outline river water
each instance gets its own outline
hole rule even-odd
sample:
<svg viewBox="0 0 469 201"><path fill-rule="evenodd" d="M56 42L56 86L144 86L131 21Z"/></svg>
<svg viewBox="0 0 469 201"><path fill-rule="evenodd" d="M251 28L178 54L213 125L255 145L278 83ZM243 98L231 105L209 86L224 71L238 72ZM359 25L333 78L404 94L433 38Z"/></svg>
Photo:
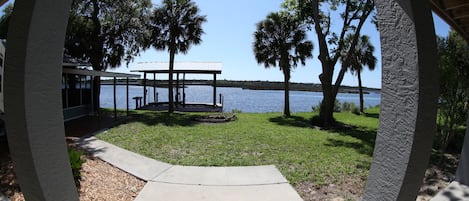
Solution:
<svg viewBox="0 0 469 201"><path fill-rule="evenodd" d="M220 92L224 97L223 108L224 112L230 112L233 110L239 110L243 112L254 113L279 112L283 112L284 96L284 90L248 90L239 88L217 87L217 104L219 101ZM322 99L322 92L317 92L290 91L290 110L293 112L311 112L313 106L317 106ZM186 97L186 102L198 102L213 103L213 90L211 86L189 86L185 89ZM113 89L112 85L102 85L100 98L101 102L101 107L106 108L113 108ZM120 84L117 88L117 107L120 109L126 109L126 87ZM131 97L139 96L143 96L143 86L129 86L129 105L130 109L135 109L135 102ZM365 107L380 105L381 93L371 93L369 94L364 94ZM337 98L340 102L352 102L359 106L359 94L338 93ZM158 96L158 101L163 102L169 101L167 96L168 90L164 88L157 88ZM147 101L154 102L153 91L153 87L147 87ZM182 88L180 92L182 95Z"/></svg>

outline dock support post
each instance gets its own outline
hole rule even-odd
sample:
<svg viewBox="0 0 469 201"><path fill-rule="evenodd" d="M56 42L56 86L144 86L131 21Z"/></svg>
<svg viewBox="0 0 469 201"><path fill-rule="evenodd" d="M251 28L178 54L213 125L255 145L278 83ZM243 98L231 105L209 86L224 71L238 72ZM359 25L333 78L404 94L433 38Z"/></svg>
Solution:
<svg viewBox="0 0 469 201"><path fill-rule="evenodd" d="M114 112L114 119L117 119L117 108L116 104L117 106L116 93L116 77L113 77L113 96Z"/></svg>
<svg viewBox="0 0 469 201"><path fill-rule="evenodd" d="M82 75L78 75L79 81L79 85L80 101L80 105L83 105L83 92L82 79Z"/></svg>
<svg viewBox="0 0 469 201"><path fill-rule="evenodd" d="M183 105L185 106L186 101L185 86L185 77L186 73L183 73L183 90L182 88L183 92Z"/></svg>
<svg viewBox="0 0 469 201"><path fill-rule="evenodd" d="M153 92L155 106L157 104L156 95L156 73L153 73Z"/></svg>
<svg viewBox="0 0 469 201"><path fill-rule="evenodd" d="M176 76L176 106L179 102L179 73L177 73Z"/></svg>
<svg viewBox="0 0 469 201"><path fill-rule="evenodd" d="M216 88L216 78L217 80L216 76L217 77L215 73L213 75L213 106L216 107L216 93L217 95Z"/></svg>
<svg viewBox="0 0 469 201"><path fill-rule="evenodd" d="M94 92L94 76L91 75L90 78L90 83L91 95L90 99L91 98L91 106L92 108L91 110L94 114L94 111L96 111L94 107L94 94L93 96ZM67 105L66 107L68 107L68 102Z"/></svg>
<svg viewBox="0 0 469 201"><path fill-rule="evenodd" d="M145 72L144 71L143 85L144 85L143 94L144 92L143 97L143 104L146 105L146 97L147 91L146 86L147 82L146 84L147 73Z"/></svg>
<svg viewBox="0 0 469 201"><path fill-rule="evenodd" d="M129 79L127 76L126 81L126 114L128 117L129 113Z"/></svg>

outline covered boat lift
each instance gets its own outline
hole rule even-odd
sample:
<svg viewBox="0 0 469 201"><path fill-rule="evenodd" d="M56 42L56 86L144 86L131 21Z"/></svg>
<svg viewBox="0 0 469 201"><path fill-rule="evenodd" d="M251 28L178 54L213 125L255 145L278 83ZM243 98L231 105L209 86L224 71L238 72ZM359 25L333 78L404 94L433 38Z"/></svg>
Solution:
<svg viewBox="0 0 469 201"><path fill-rule="evenodd" d="M175 62L174 67L173 74L176 74L176 84L175 82L176 94L175 109L179 111L208 112L221 112L223 109L223 98L220 93L219 103L217 103L217 74L221 74L222 66L222 62ZM140 105L140 109L166 110L169 103L167 102L159 102L158 99L156 89L156 74L169 74L169 62L139 62L137 65L131 68L131 72L138 72L143 73L143 105ZM185 87L186 89L185 78L186 74L209 74L213 75L213 103L204 103L186 102ZM151 86L153 87L153 94L155 102L147 104L147 74L153 74L153 82ZM182 102L180 101L181 97L179 91L182 88ZM180 74L182 74L182 87L180 81ZM137 100L141 97L133 97Z"/></svg>

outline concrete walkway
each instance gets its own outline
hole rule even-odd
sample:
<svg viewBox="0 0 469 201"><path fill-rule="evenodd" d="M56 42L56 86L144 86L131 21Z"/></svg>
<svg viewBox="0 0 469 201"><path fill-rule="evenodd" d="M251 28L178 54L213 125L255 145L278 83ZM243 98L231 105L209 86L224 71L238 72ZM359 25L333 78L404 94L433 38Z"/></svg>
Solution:
<svg viewBox="0 0 469 201"><path fill-rule="evenodd" d="M178 166L165 163L136 154L103 141L99 140L94 137L83 138L77 143L82 147L95 154L95 156L143 180L147 181L147 183L137 197L135 201L165 200L166 201L264 201L301 201L302 199L278 170L274 165L264 166L230 167L212 167Z"/></svg>

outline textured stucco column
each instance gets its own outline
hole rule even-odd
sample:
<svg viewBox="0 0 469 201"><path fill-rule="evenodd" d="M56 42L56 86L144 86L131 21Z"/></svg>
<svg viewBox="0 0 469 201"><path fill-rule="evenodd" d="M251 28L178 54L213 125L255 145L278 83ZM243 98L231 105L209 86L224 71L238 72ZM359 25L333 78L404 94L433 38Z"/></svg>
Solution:
<svg viewBox="0 0 469 201"><path fill-rule="evenodd" d="M5 70L5 108L7 136L17 178L26 200L41 200L54 201L79 200L74 183L68 159L65 140L60 89L62 67L61 67L65 33L70 5L70 0L16 0L13 14L9 28Z"/></svg>
<svg viewBox="0 0 469 201"><path fill-rule="evenodd" d="M465 137L463 147L461 154L458 167L456 174L456 178L457 179L454 179L462 184L469 186L469 129L466 129ZM467 125L469 125L469 112L468 115Z"/></svg>
<svg viewBox="0 0 469 201"><path fill-rule="evenodd" d="M364 200L372 201L397 200L415 200L419 188L421 184L431 151L433 137L436 131L436 113L439 84L438 77L435 33L430 9L429 0L376 0L378 15L379 26L381 37L382 59L382 96L379 128L375 146L373 160L364 195Z"/></svg>

